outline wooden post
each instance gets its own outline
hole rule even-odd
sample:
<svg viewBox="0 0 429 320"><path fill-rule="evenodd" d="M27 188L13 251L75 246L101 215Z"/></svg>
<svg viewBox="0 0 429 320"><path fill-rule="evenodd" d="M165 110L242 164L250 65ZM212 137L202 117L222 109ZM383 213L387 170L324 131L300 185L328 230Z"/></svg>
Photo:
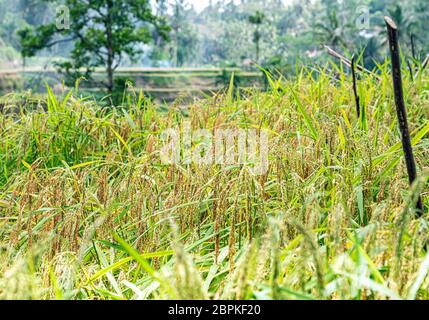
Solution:
<svg viewBox="0 0 429 320"><path fill-rule="evenodd" d="M412 34L410 35L411 41L411 45L412 57L415 62L417 59L416 53L415 49L414 34Z"/></svg>
<svg viewBox="0 0 429 320"><path fill-rule="evenodd" d="M351 62L351 66L353 82L353 90L355 98L356 108L357 116L359 120L360 117L360 99L357 90L357 79L355 69L355 56L353 56Z"/></svg>
<svg viewBox="0 0 429 320"><path fill-rule="evenodd" d="M391 57L393 82L396 107L400 131L402 139L402 143L409 179L410 184L413 184L417 177L417 172L408 126L407 116L404 99L401 72L400 57L398 37L398 28L395 22L390 17L385 17L385 22L387 27ZM422 200L420 196L419 197L416 208L418 215L421 216L424 212Z"/></svg>

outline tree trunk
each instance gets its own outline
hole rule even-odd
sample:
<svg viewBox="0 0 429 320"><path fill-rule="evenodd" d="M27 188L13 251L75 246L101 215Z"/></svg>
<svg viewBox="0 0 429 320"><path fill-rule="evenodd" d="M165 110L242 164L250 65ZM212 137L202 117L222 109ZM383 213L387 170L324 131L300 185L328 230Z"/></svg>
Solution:
<svg viewBox="0 0 429 320"><path fill-rule="evenodd" d="M107 69L106 67L108 81L107 85L108 93L111 94L113 93L114 85L113 72L114 74L113 65L114 61L113 42L113 38L112 25L113 19L112 15L113 3L112 1L108 1L107 4L107 10L108 8L106 23L105 23L107 39Z"/></svg>
<svg viewBox="0 0 429 320"><path fill-rule="evenodd" d="M257 40L256 45L256 62L259 63L260 47L259 40Z"/></svg>
<svg viewBox="0 0 429 320"><path fill-rule="evenodd" d="M256 63L260 64L259 63L260 49L260 43L261 35L259 29L259 27L257 27L254 37L255 37L256 55Z"/></svg>
<svg viewBox="0 0 429 320"><path fill-rule="evenodd" d="M178 27L175 27L174 32L174 40L175 44L174 49L174 65L176 68L179 67L179 32Z"/></svg>

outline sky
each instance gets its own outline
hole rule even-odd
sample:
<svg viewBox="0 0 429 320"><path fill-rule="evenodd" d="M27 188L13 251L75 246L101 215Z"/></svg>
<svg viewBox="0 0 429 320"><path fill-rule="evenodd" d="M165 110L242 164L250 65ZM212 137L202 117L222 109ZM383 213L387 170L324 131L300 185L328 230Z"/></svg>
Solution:
<svg viewBox="0 0 429 320"><path fill-rule="evenodd" d="M207 7L210 2L210 0L189 0L186 2L193 5L197 12L201 12L205 7ZM286 4L292 3L294 1L292 0L284 0L282 1ZM155 4L156 0L151 0L151 4ZM232 0L236 3L238 3L241 1L239 0ZM170 0L167 2L171 3L174 3L174 0ZM213 0L213 3L216 3L217 1L218 0Z"/></svg>
<svg viewBox="0 0 429 320"><path fill-rule="evenodd" d="M199 12L202 10L209 4L210 0L189 0L189 3L194 5L195 9ZM239 1L235 1L233 2L237 2Z"/></svg>
<svg viewBox="0 0 429 320"><path fill-rule="evenodd" d="M210 0L188 0L189 3L194 5L195 9L199 12L202 10L209 4ZM289 3L293 1L291 0L284 0L285 3ZM234 0L234 2L238 3L240 1L238 0ZM216 2L216 0L213 0L213 2Z"/></svg>

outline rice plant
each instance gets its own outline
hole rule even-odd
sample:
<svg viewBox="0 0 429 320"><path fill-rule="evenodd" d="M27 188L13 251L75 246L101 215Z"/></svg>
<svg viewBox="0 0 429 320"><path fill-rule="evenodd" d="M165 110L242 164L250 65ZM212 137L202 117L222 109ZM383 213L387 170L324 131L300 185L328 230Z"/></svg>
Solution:
<svg viewBox="0 0 429 320"><path fill-rule="evenodd" d="M394 95L388 64L379 66L377 78L370 73L362 74L359 81L360 114L357 118L352 78L334 65L318 72L302 68L295 80L267 78L272 88L266 92L251 90L237 94L232 88L211 98L198 100L185 106L173 102L167 109L130 88L118 108L101 108L96 101L81 96L77 88L56 97L48 87L46 96L29 109L12 99L5 99L0 117L0 299L358 299L429 299L428 215L429 139L429 79L426 72L403 80L412 146L419 171L416 183L409 187L395 111ZM250 164L225 165L167 164L160 161L161 133L170 128L182 128L189 122L192 129L242 128L269 131L269 166L266 174L254 175ZM415 202L420 194L427 209L420 218L413 215Z"/></svg>

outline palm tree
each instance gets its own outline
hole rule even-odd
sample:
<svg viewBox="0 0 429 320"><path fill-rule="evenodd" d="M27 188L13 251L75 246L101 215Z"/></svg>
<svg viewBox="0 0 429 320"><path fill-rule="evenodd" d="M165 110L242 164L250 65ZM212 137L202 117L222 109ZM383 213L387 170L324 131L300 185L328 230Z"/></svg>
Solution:
<svg viewBox="0 0 429 320"><path fill-rule="evenodd" d="M327 19L323 19L323 21L318 22L314 25L315 31L316 36L325 44L327 44L335 48L339 46L348 47L345 40L346 36L346 31L350 26L351 24L341 25L335 10L327 13Z"/></svg>
<svg viewBox="0 0 429 320"><path fill-rule="evenodd" d="M258 64L260 52L260 46L261 34L260 27L263 23L265 18L264 14L258 10L253 16L249 16L249 19L248 19L250 23L256 26L253 36L253 42L255 43L256 57L256 61Z"/></svg>

